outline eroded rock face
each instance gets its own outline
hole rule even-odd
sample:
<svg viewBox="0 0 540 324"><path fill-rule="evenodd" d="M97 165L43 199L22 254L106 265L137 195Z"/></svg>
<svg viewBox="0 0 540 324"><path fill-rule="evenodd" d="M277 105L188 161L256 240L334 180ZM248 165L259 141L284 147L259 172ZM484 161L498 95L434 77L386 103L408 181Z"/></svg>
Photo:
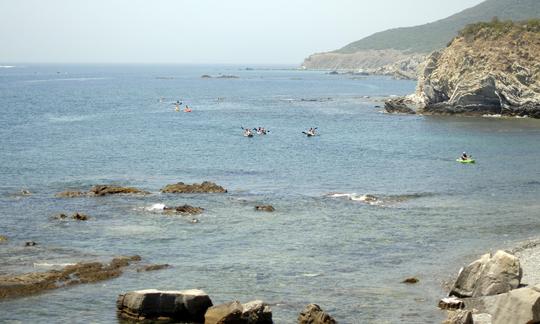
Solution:
<svg viewBox="0 0 540 324"><path fill-rule="evenodd" d="M443 50L431 54L423 64L424 68L420 75L412 106L410 100L402 100L390 99L386 106L389 111L398 111L407 112L407 107L423 114L472 115L497 114L509 116L525 116L540 118L540 54L540 30L526 22L513 24L501 25L506 23L482 24L466 29Z"/></svg>
<svg viewBox="0 0 540 324"><path fill-rule="evenodd" d="M321 309L318 305L314 304L310 304L301 312L298 318L298 324L336 324L337 322L328 314Z"/></svg>
<svg viewBox="0 0 540 324"><path fill-rule="evenodd" d="M78 263L74 265L67 266L61 270L52 270L45 272L27 273L25 274L0 276L0 299L25 296L57 288L84 283L90 283L109 279L121 276L123 267L129 266L130 262L141 258L136 256L134 257L123 257L113 259L110 264L105 264L97 262L82 263Z"/></svg>
<svg viewBox="0 0 540 324"><path fill-rule="evenodd" d="M168 185L161 189L162 192L167 193L226 193L227 190L220 186L212 182L206 181L200 184L195 183L193 184L185 184L181 182L174 184Z"/></svg>
<svg viewBox="0 0 540 324"><path fill-rule="evenodd" d="M236 301L215 306L208 309L205 315L205 324L269 324L273 323L271 309L265 302L258 300L242 304Z"/></svg>
<svg viewBox="0 0 540 324"><path fill-rule="evenodd" d="M517 288L520 283L522 275L522 271L519 260L516 256L499 249L494 255L486 254L461 270L450 292L450 295L461 297L474 297L494 295L504 293Z"/></svg>
<svg viewBox="0 0 540 324"><path fill-rule="evenodd" d="M170 207L163 207L165 208L163 210L167 213L174 213L187 214L191 214L193 215L203 213L204 209L200 207L195 207L188 205L182 205L184 206Z"/></svg>
<svg viewBox="0 0 540 324"><path fill-rule="evenodd" d="M443 323L444 324L474 324L473 319L472 311L468 310L459 310L455 311L449 312L448 317Z"/></svg>
<svg viewBox="0 0 540 324"><path fill-rule="evenodd" d="M207 309L213 305L209 297L204 291L195 289L180 291L163 291L151 289L146 290L132 291L118 296L117 303L118 313L121 317L134 320L172 320L180 322L191 322L202 323Z"/></svg>

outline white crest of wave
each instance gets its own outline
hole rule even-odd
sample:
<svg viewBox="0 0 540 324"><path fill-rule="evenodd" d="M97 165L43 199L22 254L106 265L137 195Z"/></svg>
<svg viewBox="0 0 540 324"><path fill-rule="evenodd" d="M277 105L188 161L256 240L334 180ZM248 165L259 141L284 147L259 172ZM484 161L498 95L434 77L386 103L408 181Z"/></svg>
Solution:
<svg viewBox="0 0 540 324"><path fill-rule="evenodd" d="M166 206L165 204L161 203L155 203L148 207L143 208L147 211L163 211Z"/></svg>
<svg viewBox="0 0 540 324"><path fill-rule="evenodd" d="M44 262L42 263L33 263L34 268L55 268L64 267L74 265L77 263L50 263Z"/></svg>

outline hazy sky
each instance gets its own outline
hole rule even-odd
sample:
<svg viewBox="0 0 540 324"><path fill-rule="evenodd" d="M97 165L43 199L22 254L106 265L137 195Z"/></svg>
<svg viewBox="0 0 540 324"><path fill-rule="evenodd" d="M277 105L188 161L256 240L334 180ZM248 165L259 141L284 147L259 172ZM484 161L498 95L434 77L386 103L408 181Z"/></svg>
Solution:
<svg viewBox="0 0 540 324"><path fill-rule="evenodd" d="M482 2L482 0L45 0L0 0L0 63L21 62L51 62L198 63L275 63L298 64L311 53L336 49L375 32L395 27L416 25L440 19Z"/></svg>

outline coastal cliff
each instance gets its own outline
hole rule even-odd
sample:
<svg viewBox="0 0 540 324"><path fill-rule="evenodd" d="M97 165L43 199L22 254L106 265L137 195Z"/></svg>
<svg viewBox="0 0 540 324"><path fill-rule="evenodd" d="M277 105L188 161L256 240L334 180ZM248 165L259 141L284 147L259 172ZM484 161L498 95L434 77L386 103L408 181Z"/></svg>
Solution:
<svg viewBox="0 0 540 324"><path fill-rule="evenodd" d="M522 21L540 17L540 6L537 0L487 0L475 6L469 8L443 19L418 26L395 28L379 32L351 43L337 50L310 55L302 64L303 69L320 70L338 70L359 71L368 73L397 76L401 75L416 79L416 68L419 62L424 60L432 51L441 49L467 25L479 22L488 22L494 17L504 20ZM415 10L413 6L410 10Z"/></svg>
<svg viewBox="0 0 540 324"><path fill-rule="evenodd" d="M511 116L525 116L540 118L540 54L540 20L529 20L525 22L501 22L496 19L489 23L480 23L467 26L444 50L433 52L423 64L423 71L419 78L416 93L407 97L388 100L384 105L388 112L418 113L427 114L456 114L473 115L496 114Z"/></svg>

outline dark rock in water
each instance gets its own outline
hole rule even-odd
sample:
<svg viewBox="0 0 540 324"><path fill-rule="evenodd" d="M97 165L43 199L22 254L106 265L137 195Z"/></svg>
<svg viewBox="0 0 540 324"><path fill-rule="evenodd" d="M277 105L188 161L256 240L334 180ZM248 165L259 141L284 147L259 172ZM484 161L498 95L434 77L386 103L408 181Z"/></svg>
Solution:
<svg viewBox="0 0 540 324"><path fill-rule="evenodd" d="M167 193L226 193L227 190L220 186L212 182L206 181L200 184L195 183L193 184L185 184L182 182L175 184L168 185L161 189L162 192Z"/></svg>
<svg viewBox="0 0 540 324"><path fill-rule="evenodd" d="M455 297L447 297L449 298L444 298L439 301L438 306L439 308L444 309L461 309L465 307L464 301L460 299Z"/></svg>
<svg viewBox="0 0 540 324"><path fill-rule="evenodd" d="M35 242L33 241L27 241L26 243L25 241L25 246L27 247L39 245Z"/></svg>
<svg viewBox="0 0 540 324"><path fill-rule="evenodd" d="M298 318L298 324L336 324L337 322L328 314L321 309L318 305L314 304L310 304L301 312Z"/></svg>
<svg viewBox="0 0 540 324"><path fill-rule="evenodd" d="M384 105L385 111L389 113L412 114L416 114L416 106L413 101L412 101L405 97L401 98L398 98L386 100Z"/></svg>
<svg viewBox="0 0 540 324"><path fill-rule="evenodd" d="M148 265L141 267L137 269L137 272L144 272L153 271L170 268L171 266L168 264L155 264L151 265Z"/></svg>
<svg viewBox="0 0 540 324"><path fill-rule="evenodd" d="M240 77L233 75L220 75L216 78L221 79L237 79Z"/></svg>
<svg viewBox="0 0 540 324"><path fill-rule="evenodd" d="M65 191L63 192L57 193L55 196L59 198L70 198L86 196L87 194L86 192L76 191Z"/></svg>
<svg viewBox="0 0 540 324"><path fill-rule="evenodd" d="M406 278L406 279L402 281L402 283L413 284L415 284L419 282L419 279L418 279L414 277L409 277L411 278Z"/></svg>
<svg viewBox="0 0 540 324"><path fill-rule="evenodd" d="M327 74L332 75L337 75L340 73L336 71L332 71Z"/></svg>
<svg viewBox="0 0 540 324"><path fill-rule="evenodd" d="M8 238L6 236L0 235L0 244L4 243L8 241Z"/></svg>
<svg viewBox="0 0 540 324"><path fill-rule="evenodd" d="M88 263L79 263L67 266L60 270L52 270L45 272L40 272L12 275L0 276L0 299L25 296L38 293L45 291L62 287L84 283L92 283L116 277L122 274L122 268L130 264L129 263L115 264L112 261L109 265L96 262L90 262Z"/></svg>
<svg viewBox="0 0 540 324"><path fill-rule="evenodd" d="M131 187L112 186L108 185L97 185L93 187L90 189L89 194L99 196L111 195L116 194L149 194L149 192L143 191L139 189Z"/></svg>
<svg viewBox="0 0 540 324"><path fill-rule="evenodd" d="M113 258L110 264L110 267L115 269L122 268L127 266L132 262L136 262L141 261L142 258L138 255L134 255L132 256L121 256Z"/></svg>
<svg viewBox="0 0 540 324"><path fill-rule="evenodd" d="M456 310L458 311L453 311L449 312L448 317L444 322L443 320L443 324L474 324L473 320L472 311L468 310Z"/></svg>
<svg viewBox="0 0 540 324"><path fill-rule="evenodd" d="M167 320L177 322L202 323L204 320L205 313L212 303L208 295L203 290L165 291L161 291L152 289L133 291L119 295L117 302L117 309L120 317L132 320Z"/></svg>
<svg viewBox="0 0 540 324"><path fill-rule="evenodd" d="M76 212L78 213L74 213L72 216L73 219L76 220L80 221L84 221L88 220L88 216L84 214L80 213Z"/></svg>
<svg viewBox="0 0 540 324"><path fill-rule="evenodd" d="M269 324L273 323L271 309L265 302L258 300L242 304L236 301L215 306L209 308L205 315L205 324Z"/></svg>
<svg viewBox="0 0 540 324"><path fill-rule="evenodd" d="M212 78L212 76L205 74L206 75L202 75L201 78Z"/></svg>
<svg viewBox="0 0 540 324"><path fill-rule="evenodd" d="M522 270L518 257L499 249L494 255L486 254L461 270L450 292L450 295L460 297L476 297L494 295L507 292L518 287L522 277Z"/></svg>
<svg viewBox="0 0 540 324"><path fill-rule="evenodd" d="M201 222L199 220L194 218L195 219L191 219L190 222L194 224L197 223Z"/></svg>
<svg viewBox="0 0 540 324"><path fill-rule="evenodd" d="M164 207L164 211L168 213L174 213L191 214L193 214L191 215L203 213L204 209L200 207L195 207L188 205L182 205L184 206L170 207Z"/></svg>
<svg viewBox="0 0 540 324"><path fill-rule="evenodd" d="M275 210L275 208L273 206L269 205L257 205L259 206L255 206L255 210L260 211L270 212L274 212Z"/></svg>
<svg viewBox="0 0 540 324"><path fill-rule="evenodd" d="M56 215L53 217L56 219L66 219L68 216L67 215L63 213L60 213Z"/></svg>

